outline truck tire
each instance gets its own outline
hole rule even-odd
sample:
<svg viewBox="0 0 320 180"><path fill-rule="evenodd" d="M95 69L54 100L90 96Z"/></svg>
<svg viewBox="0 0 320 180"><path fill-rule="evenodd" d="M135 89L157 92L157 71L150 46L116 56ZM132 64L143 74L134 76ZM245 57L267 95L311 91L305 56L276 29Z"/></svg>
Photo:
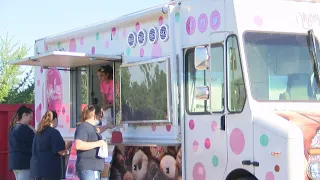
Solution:
<svg viewBox="0 0 320 180"><path fill-rule="evenodd" d="M258 180L254 177L240 177L242 178L238 178L235 180Z"/></svg>

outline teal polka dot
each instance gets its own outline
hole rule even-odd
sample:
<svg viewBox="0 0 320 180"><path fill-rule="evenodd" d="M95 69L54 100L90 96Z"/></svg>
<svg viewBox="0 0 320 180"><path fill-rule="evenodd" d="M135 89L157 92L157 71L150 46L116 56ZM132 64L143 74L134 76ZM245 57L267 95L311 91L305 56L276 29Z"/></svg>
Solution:
<svg viewBox="0 0 320 180"><path fill-rule="evenodd" d="M129 46L126 50L126 55L129 56L131 51L130 47Z"/></svg>
<svg viewBox="0 0 320 180"><path fill-rule="evenodd" d="M219 162L218 158L215 154L212 159L212 163L214 167L217 167Z"/></svg>
<svg viewBox="0 0 320 180"><path fill-rule="evenodd" d="M39 51L37 47L36 49L36 53L40 52Z"/></svg>
<svg viewBox="0 0 320 180"><path fill-rule="evenodd" d="M178 22L180 21L180 13L178 12L176 13L175 14L175 21Z"/></svg>
<svg viewBox="0 0 320 180"><path fill-rule="evenodd" d="M262 134L260 137L260 144L265 147L266 146L268 145L269 141L269 139L267 135L266 134Z"/></svg>
<svg viewBox="0 0 320 180"><path fill-rule="evenodd" d="M97 32L96 35L96 39L98 42L99 38L99 32Z"/></svg>
<svg viewBox="0 0 320 180"><path fill-rule="evenodd" d="M133 125L133 129L137 129L137 126L135 125Z"/></svg>
<svg viewBox="0 0 320 180"><path fill-rule="evenodd" d="M58 49L62 48L61 47L61 43L59 41L57 44Z"/></svg>

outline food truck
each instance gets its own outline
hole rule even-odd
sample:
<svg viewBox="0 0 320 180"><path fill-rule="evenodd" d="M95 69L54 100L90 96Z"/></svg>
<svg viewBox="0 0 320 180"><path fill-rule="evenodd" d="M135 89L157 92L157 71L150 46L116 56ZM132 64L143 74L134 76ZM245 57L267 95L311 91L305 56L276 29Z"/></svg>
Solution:
<svg viewBox="0 0 320 180"><path fill-rule="evenodd" d="M102 104L97 70L100 66L108 64L113 67L114 90L113 117L114 124L120 128L122 143L112 143L112 130L107 131L103 135L110 145L115 145L110 171L110 179L139 180L165 179L176 180L223 180L295 180L310 179L315 180L320 178L320 136L319 127L320 117L318 59L319 47L318 43L320 23L320 4L314 1L272 0L265 1L241 0L178 0L130 14L105 22L41 39L35 41L35 55L21 60L13 60L11 64L35 66L35 114L37 124L47 109L57 110L60 119L58 129L66 141L73 141L76 124L80 120L81 108L87 104Z"/></svg>

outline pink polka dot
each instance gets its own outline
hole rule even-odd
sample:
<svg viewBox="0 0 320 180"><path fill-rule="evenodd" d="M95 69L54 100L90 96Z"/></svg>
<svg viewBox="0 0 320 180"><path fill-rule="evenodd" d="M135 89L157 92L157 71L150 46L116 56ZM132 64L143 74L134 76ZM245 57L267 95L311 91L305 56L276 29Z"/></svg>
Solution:
<svg viewBox="0 0 320 180"><path fill-rule="evenodd" d="M194 152L197 152L199 144L198 145L198 141L194 140L193 144L193 148Z"/></svg>
<svg viewBox="0 0 320 180"><path fill-rule="evenodd" d="M217 127L217 125L216 121L212 121L211 126L212 131L216 131Z"/></svg>
<svg viewBox="0 0 320 180"><path fill-rule="evenodd" d="M72 52L76 52L76 40L75 39L71 39L69 43L69 51Z"/></svg>
<svg viewBox="0 0 320 180"><path fill-rule="evenodd" d="M110 41L106 40L105 45L106 48L109 48L109 42Z"/></svg>
<svg viewBox="0 0 320 180"><path fill-rule="evenodd" d="M172 126L170 125L166 125L166 130L169 132L170 131Z"/></svg>
<svg viewBox="0 0 320 180"><path fill-rule="evenodd" d="M115 36L116 34L116 27L113 27L112 30L112 35Z"/></svg>
<svg viewBox="0 0 320 180"><path fill-rule="evenodd" d="M152 49L152 50L151 54L152 58L158 58L162 56L162 50L161 46L157 43L158 44L153 44Z"/></svg>
<svg viewBox="0 0 320 180"><path fill-rule="evenodd" d="M263 25L263 21L262 17L258 16L255 16L254 19L254 23L258 26L262 26Z"/></svg>
<svg viewBox="0 0 320 180"><path fill-rule="evenodd" d="M95 54L95 47L92 47L91 52L93 54Z"/></svg>
<svg viewBox="0 0 320 180"><path fill-rule="evenodd" d="M38 121L38 124L41 120L41 109L39 105L36 109L36 113L35 118L37 123Z"/></svg>
<svg viewBox="0 0 320 180"><path fill-rule="evenodd" d="M140 50L140 57L143 57L144 55L144 49L142 47Z"/></svg>
<svg viewBox="0 0 320 180"><path fill-rule="evenodd" d="M48 50L48 45L46 43L45 48L46 53Z"/></svg>
<svg viewBox="0 0 320 180"><path fill-rule="evenodd" d="M140 23L138 21L135 26L136 31L138 32L140 29Z"/></svg>
<svg viewBox="0 0 320 180"><path fill-rule="evenodd" d="M125 38L126 38L126 29L123 29L122 33L122 37Z"/></svg>
<svg viewBox="0 0 320 180"><path fill-rule="evenodd" d="M161 15L158 20L159 21L159 25L160 27L163 23L163 17Z"/></svg>
<svg viewBox="0 0 320 180"><path fill-rule="evenodd" d="M40 86L40 80L37 80L37 86Z"/></svg>
<svg viewBox="0 0 320 180"><path fill-rule="evenodd" d="M153 124L151 128L153 132L154 131L156 130L156 126L154 125Z"/></svg>
<svg viewBox="0 0 320 180"><path fill-rule="evenodd" d="M206 173L204 165L201 163L199 162L195 164L193 168L193 179L196 180L205 180L206 178Z"/></svg>
<svg viewBox="0 0 320 180"><path fill-rule="evenodd" d="M211 145L210 139L208 137L207 139L206 137L205 142L204 144L206 149L209 149Z"/></svg>
<svg viewBox="0 0 320 180"><path fill-rule="evenodd" d="M80 45L83 46L84 44L84 38L82 36L80 39Z"/></svg>
<svg viewBox="0 0 320 180"><path fill-rule="evenodd" d="M41 66L40 69L40 73L43 73L43 66Z"/></svg>
<svg viewBox="0 0 320 180"><path fill-rule="evenodd" d="M190 120L189 122L189 126L190 130L193 130L195 126L195 124L194 120Z"/></svg>
<svg viewBox="0 0 320 180"><path fill-rule="evenodd" d="M230 140L229 138L231 150L237 155L241 154L244 149L245 145L245 140L243 132L240 129L236 128L234 129L233 129L230 135Z"/></svg>
<svg viewBox="0 0 320 180"><path fill-rule="evenodd" d="M271 172L267 172L265 178L265 180L274 180L275 178L273 173Z"/></svg>

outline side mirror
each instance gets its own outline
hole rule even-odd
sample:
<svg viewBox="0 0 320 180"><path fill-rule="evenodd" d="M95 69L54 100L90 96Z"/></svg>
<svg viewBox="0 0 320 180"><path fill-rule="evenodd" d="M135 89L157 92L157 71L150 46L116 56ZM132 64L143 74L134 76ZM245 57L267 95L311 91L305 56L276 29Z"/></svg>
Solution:
<svg viewBox="0 0 320 180"><path fill-rule="evenodd" d="M209 62L210 58L208 50L208 48L204 46L199 46L195 48L195 55L194 59L195 69L200 70L207 70L209 67Z"/></svg>
<svg viewBox="0 0 320 180"><path fill-rule="evenodd" d="M209 99L210 91L208 86L202 86L200 87L196 87L195 89L195 93L194 91L195 95L195 99L198 100L207 100Z"/></svg>

